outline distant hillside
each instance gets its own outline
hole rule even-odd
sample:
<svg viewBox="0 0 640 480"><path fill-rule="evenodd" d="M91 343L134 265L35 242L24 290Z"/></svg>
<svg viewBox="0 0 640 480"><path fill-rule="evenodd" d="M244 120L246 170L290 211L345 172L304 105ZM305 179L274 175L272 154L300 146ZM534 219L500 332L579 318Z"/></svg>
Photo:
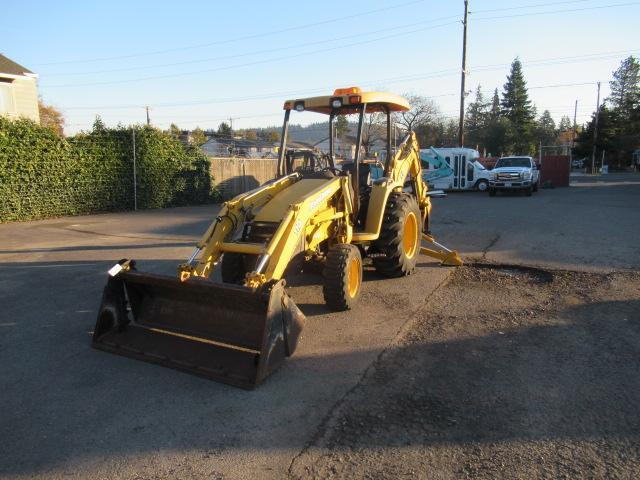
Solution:
<svg viewBox="0 0 640 480"><path fill-rule="evenodd" d="M329 137L329 129L328 122L319 122L304 126L291 124L289 127L289 139L295 142L299 142L311 145L315 144ZM256 129L259 137L263 134L266 135L272 131L276 131L280 133L282 127L269 127ZM356 125L354 124L350 124L350 132L355 136Z"/></svg>

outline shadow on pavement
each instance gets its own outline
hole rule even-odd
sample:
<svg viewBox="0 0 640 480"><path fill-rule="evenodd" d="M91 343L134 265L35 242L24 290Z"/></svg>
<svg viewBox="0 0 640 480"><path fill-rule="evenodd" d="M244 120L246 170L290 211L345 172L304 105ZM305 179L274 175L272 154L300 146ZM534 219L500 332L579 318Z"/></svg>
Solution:
<svg viewBox="0 0 640 480"><path fill-rule="evenodd" d="M139 249L166 248L172 248L189 246L193 246L195 242L163 242L159 243L135 244L128 244L116 245L112 244L102 245L81 245L65 247L39 248L20 249L0 250L0 254L36 253L68 252L97 251L123 250L128 249L134 250Z"/></svg>
<svg viewBox="0 0 640 480"><path fill-rule="evenodd" d="M293 355L282 368L255 391L244 391L156 366L90 349L90 339L108 262L87 268L79 261L76 268L50 269L46 275L35 275L29 270L0 271L4 308L0 331L0 365L6 366L0 379L0 437L8 440L0 443L0 474L34 475L86 461L115 462L124 457L157 452L278 450L303 446L308 439L290 428L291 419L316 429L320 421L306 413L328 394L317 387L334 380L353 363L367 363L371 353L365 350L309 356ZM614 304L591 304L563 312L559 323L446 342L422 342L404 346L384 360L355 392L369 400L351 405L345 425L332 433L336 444L364 442L373 448L397 444L397 437L379 434L390 420L406 427L403 441L421 445L468 442L511 441L527 439L622 437L637 441L640 437L640 377L638 373L640 353L640 302L636 301ZM176 260L146 262L156 271L174 270Z"/></svg>

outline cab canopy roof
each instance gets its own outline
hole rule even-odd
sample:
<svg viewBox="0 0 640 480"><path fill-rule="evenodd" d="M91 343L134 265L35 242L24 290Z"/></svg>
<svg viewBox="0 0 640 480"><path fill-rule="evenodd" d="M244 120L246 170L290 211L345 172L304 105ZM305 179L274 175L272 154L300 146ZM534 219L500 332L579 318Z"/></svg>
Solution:
<svg viewBox="0 0 640 480"><path fill-rule="evenodd" d="M367 104L367 113L384 112L387 108L392 112L407 111L411 108L407 100L400 96L395 94L383 92L364 92L358 87L335 89L333 96L321 96L287 100L284 104L284 110L309 111L326 114L330 114L334 109L338 110L342 114L357 113L361 104Z"/></svg>

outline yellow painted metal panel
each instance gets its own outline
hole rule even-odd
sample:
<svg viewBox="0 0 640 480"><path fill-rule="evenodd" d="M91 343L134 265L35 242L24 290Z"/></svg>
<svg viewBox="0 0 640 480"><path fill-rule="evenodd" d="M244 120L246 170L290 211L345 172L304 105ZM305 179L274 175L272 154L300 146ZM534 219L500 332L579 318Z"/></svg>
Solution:
<svg viewBox="0 0 640 480"><path fill-rule="evenodd" d="M324 185L335 181L335 179L304 179L281 191L258 212L255 219L256 221L275 222L280 222L284 216L290 205L299 203L301 199L316 189Z"/></svg>
<svg viewBox="0 0 640 480"><path fill-rule="evenodd" d="M331 99L341 98L343 106L349 106L349 96L360 96L360 104L364 103L368 104L367 108L368 112L382 111L381 105L385 105L392 111L406 111L410 110L410 105L408 101L402 97L393 93L381 92L361 92L353 95L336 95L312 97L288 100L284 103L290 105L292 110L296 102L304 102L306 112L310 111L327 114L331 113L332 108L331 105ZM356 105L353 106L355 111Z"/></svg>

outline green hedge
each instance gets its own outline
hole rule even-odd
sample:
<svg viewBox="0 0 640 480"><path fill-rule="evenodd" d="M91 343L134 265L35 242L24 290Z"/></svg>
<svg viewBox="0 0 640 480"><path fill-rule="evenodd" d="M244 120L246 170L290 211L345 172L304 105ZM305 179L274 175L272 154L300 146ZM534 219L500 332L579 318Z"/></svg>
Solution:
<svg viewBox="0 0 640 480"><path fill-rule="evenodd" d="M133 209L134 203L133 170L133 131L135 136L137 202L138 208L154 208L205 203L213 199L208 157L196 147L183 144L169 133L147 126L107 128L98 120L92 131L64 139L53 131L28 120L9 121L0 116L0 222Z"/></svg>

